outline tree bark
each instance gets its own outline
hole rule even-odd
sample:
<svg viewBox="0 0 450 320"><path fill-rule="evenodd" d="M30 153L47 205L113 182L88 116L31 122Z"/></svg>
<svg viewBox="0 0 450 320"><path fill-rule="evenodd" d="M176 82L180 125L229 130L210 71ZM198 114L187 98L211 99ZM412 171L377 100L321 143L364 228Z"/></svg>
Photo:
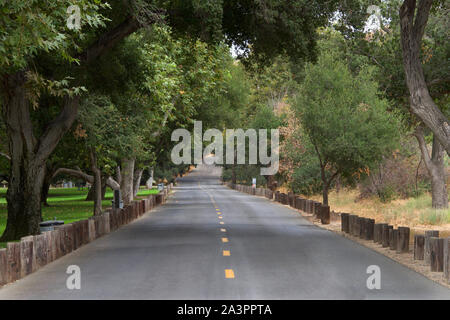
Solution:
<svg viewBox="0 0 450 320"><path fill-rule="evenodd" d="M41 194L41 201L43 205L47 207L49 206L48 201L47 202L50 187L52 176L53 178L53 172L49 171L48 167L45 175L42 189Z"/></svg>
<svg viewBox="0 0 450 320"><path fill-rule="evenodd" d="M3 77L3 97L2 114L6 127L11 160L8 189L6 197L7 201L8 216L6 228L0 240L1 241L6 241L19 239L24 236L30 235L39 234L39 225L41 218L41 191L45 174L45 162L36 156L36 147L37 141L33 134L31 120L29 112L29 103L27 99L25 84L26 81L25 72L19 72L11 76L7 76Z"/></svg>
<svg viewBox="0 0 450 320"><path fill-rule="evenodd" d="M419 144L423 160L432 180L431 186L432 200L432 207L436 209L441 209L448 208L448 195L446 185L446 174L444 160L444 149L434 134L433 139L433 144L431 158L427 148L421 127L419 127L414 134Z"/></svg>
<svg viewBox="0 0 450 320"><path fill-rule="evenodd" d="M122 182L120 186L120 188L124 205L128 205L133 199L133 183L134 169L135 159L130 159L124 158L121 162L122 166L121 168Z"/></svg>
<svg viewBox="0 0 450 320"><path fill-rule="evenodd" d="M154 168L152 167L150 168L149 169L149 178L146 182L147 189L152 189L153 183L154 172Z"/></svg>
<svg viewBox="0 0 450 320"><path fill-rule="evenodd" d="M99 215L101 214L102 210L102 186L101 171L97 166L97 157L94 150L92 149L91 148L90 153L91 169L93 173L94 178L94 182L91 188L92 189L94 190L94 216Z"/></svg>
<svg viewBox="0 0 450 320"><path fill-rule="evenodd" d="M140 183L141 183L142 176L144 169L143 169L137 168L139 169L135 169L133 177L133 197L136 197L138 192L139 192Z"/></svg>
<svg viewBox="0 0 450 320"><path fill-rule="evenodd" d="M419 0L417 5L417 0L405 0L402 5L399 12L400 20L402 53L407 85L410 93L410 105L412 112L422 120L428 128L429 127L449 155L450 153L450 124L447 118L436 105L430 95L426 84L421 62L421 43L433 0Z"/></svg>

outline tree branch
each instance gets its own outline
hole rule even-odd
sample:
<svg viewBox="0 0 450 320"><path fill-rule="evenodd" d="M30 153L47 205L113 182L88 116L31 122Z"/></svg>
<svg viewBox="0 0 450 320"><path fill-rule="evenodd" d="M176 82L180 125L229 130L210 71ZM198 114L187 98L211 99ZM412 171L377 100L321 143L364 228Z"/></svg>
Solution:
<svg viewBox="0 0 450 320"><path fill-rule="evenodd" d="M421 127L419 127L415 130L414 135L418 142L424 162L426 165L428 169L430 165L431 164L431 160L429 152L426 146L426 144L423 133L423 128Z"/></svg>
<svg viewBox="0 0 450 320"><path fill-rule="evenodd" d="M80 178L89 183L92 184L94 183L94 177L84 172L80 169L78 168L74 169L64 168L58 168L55 172L52 178L53 178L60 174L64 174L75 177ZM115 190L119 190L120 186L112 177L108 177L106 181L106 185L110 187L111 189Z"/></svg>
<svg viewBox="0 0 450 320"><path fill-rule="evenodd" d="M54 120L50 122L43 134L39 140L39 144L37 154L37 161L45 161L50 155L64 134L69 129L76 118L79 104L79 97L77 96L72 98L66 97L64 103L64 107L58 116Z"/></svg>
<svg viewBox="0 0 450 320"><path fill-rule="evenodd" d="M2 156L9 160L11 160L11 158L8 154L0 152L0 156Z"/></svg>
<svg viewBox="0 0 450 320"><path fill-rule="evenodd" d="M130 16L125 19L125 21L101 36L101 37L82 53L79 55L78 59L83 62L88 63L93 61L105 52L111 48L115 45L121 40L138 30L140 26L136 19Z"/></svg>

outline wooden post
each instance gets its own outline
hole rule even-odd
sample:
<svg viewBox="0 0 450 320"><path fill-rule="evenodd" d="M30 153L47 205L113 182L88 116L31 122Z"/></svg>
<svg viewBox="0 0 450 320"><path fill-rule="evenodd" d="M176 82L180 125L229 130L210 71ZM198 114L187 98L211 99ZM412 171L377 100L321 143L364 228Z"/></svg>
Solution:
<svg viewBox="0 0 450 320"><path fill-rule="evenodd" d="M53 247L53 243L52 232L54 231L48 231L43 233L45 237L45 241L47 242L46 249L47 247L47 263L50 263L56 259L55 256L55 251Z"/></svg>
<svg viewBox="0 0 450 320"><path fill-rule="evenodd" d="M431 269L429 269L433 272L443 272L443 266L444 258L443 260L444 253L443 248L444 250L444 238L430 237L429 241L430 243L430 265Z"/></svg>
<svg viewBox="0 0 450 320"><path fill-rule="evenodd" d="M349 233L349 214L347 213L341 213L341 231L347 233Z"/></svg>
<svg viewBox="0 0 450 320"><path fill-rule="evenodd" d="M36 270L44 266L48 263L47 258L48 253L47 248L47 242L45 233L40 235L34 236L35 251L36 261Z"/></svg>
<svg viewBox="0 0 450 320"><path fill-rule="evenodd" d="M382 247L385 247L383 248L389 247L389 230L393 230L393 226L389 225L383 225L382 232Z"/></svg>
<svg viewBox="0 0 450 320"><path fill-rule="evenodd" d="M357 215L354 221L355 223L354 236L356 237L360 237L361 231L361 226L362 222L361 220L362 218L358 216Z"/></svg>
<svg viewBox="0 0 450 320"><path fill-rule="evenodd" d="M21 261L20 246L21 248L20 242L8 242L7 245L7 283L10 283L15 281L21 278Z"/></svg>
<svg viewBox="0 0 450 320"><path fill-rule="evenodd" d="M30 274L35 271L36 266L35 265L36 262L34 244L34 237L32 236L29 236L21 238L20 244L21 274L21 278L25 277L26 275Z"/></svg>
<svg viewBox="0 0 450 320"><path fill-rule="evenodd" d="M444 239L444 262L443 266L444 270L444 278L449 285L450 283L450 237Z"/></svg>
<svg viewBox="0 0 450 320"><path fill-rule="evenodd" d="M426 265L430 265L431 260L430 259L430 255L431 251L430 250L430 246L429 239L432 237L439 237L439 231L437 230L428 230L430 231L425 231L425 242L424 261Z"/></svg>
<svg viewBox="0 0 450 320"><path fill-rule="evenodd" d="M321 223L324 224L330 224L330 207L326 205L322 205L321 208Z"/></svg>
<svg viewBox="0 0 450 320"><path fill-rule="evenodd" d="M398 243L396 251L398 253L405 253L409 252L409 245L410 229L407 227L399 227L398 230L399 235L398 236Z"/></svg>
<svg viewBox="0 0 450 320"><path fill-rule="evenodd" d="M380 244L382 244L382 236L383 228L388 225L385 223L381 223L378 230L377 229L378 234L377 236L377 240L376 242Z"/></svg>
<svg viewBox="0 0 450 320"><path fill-rule="evenodd" d="M6 284L7 282L7 250L5 249L0 249L0 287Z"/></svg>
<svg viewBox="0 0 450 320"><path fill-rule="evenodd" d="M381 224L377 223L374 226L374 236L373 240L376 244L378 242L379 230L381 228Z"/></svg>
<svg viewBox="0 0 450 320"><path fill-rule="evenodd" d="M389 249L392 250L396 250L398 245L398 229L390 229L389 232Z"/></svg>
<svg viewBox="0 0 450 320"><path fill-rule="evenodd" d="M374 234L374 228L375 220L373 219L368 218L367 220L366 218L366 237L363 239L368 240L373 240Z"/></svg>
<svg viewBox="0 0 450 320"><path fill-rule="evenodd" d="M320 219L320 213L321 203L316 201L314 201L313 207L314 205L313 212L316 217L316 218Z"/></svg>
<svg viewBox="0 0 450 320"><path fill-rule="evenodd" d="M89 238L90 242L94 241L96 238L95 221L94 219L89 219L88 222L88 228Z"/></svg>
<svg viewBox="0 0 450 320"><path fill-rule="evenodd" d="M424 260L424 252L425 236L423 235L415 235L414 238L414 260Z"/></svg>

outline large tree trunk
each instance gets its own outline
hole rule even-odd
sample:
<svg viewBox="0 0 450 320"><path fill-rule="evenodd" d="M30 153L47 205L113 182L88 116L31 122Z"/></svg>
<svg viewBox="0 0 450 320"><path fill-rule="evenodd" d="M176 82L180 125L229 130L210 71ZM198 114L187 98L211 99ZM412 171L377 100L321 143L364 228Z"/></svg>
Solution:
<svg viewBox="0 0 450 320"><path fill-rule="evenodd" d="M125 159L127 158L121 160L121 172L122 180L120 186L121 193L124 205L128 205L133 199L133 181L134 171L135 159Z"/></svg>
<svg viewBox="0 0 450 320"><path fill-rule="evenodd" d="M138 192L139 192L140 183L141 183L142 176L144 169L139 169L141 168L134 170L133 183L133 197L136 197Z"/></svg>
<svg viewBox="0 0 450 320"><path fill-rule="evenodd" d="M12 75L7 75L2 78L2 114L6 127L9 145L9 154L11 158L10 169L10 179L7 194L7 202L8 216L6 228L0 240L3 241L16 240L24 236L35 234L39 234L39 224L41 220L41 195L46 169L46 161L62 136L76 118L71 114L76 113L78 105L78 98L66 100L64 107L59 116L50 123L38 141L34 135L29 110L29 103L27 99L25 70Z"/></svg>
<svg viewBox="0 0 450 320"><path fill-rule="evenodd" d="M93 185L92 185L91 189L93 189L94 197L94 215L100 215L102 211L102 178L101 171L97 166L97 158L94 150L90 149L90 153L91 169L93 173L94 181Z"/></svg>
<svg viewBox="0 0 450 320"><path fill-rule="evenodd" d="M399 12L401 29L401 40L403 55L403 60L407 84L410 94L410 104L412 112L419 117L434 134L449 155L450 153L450 122L433 101L430 95L426 84L421 62L421 45L422 39L433 0L419 0L417 5L417 0L405 0L402 5Z"/></svg>
<svg viewBox="0 0 450 320"><path fill-rule="evenodd" d="M448 208L448 195L446 187L446 176L444 160L444 150L438 139L434 135L433 140L432 153L430 157L423 135L421 128L418 128L415 133L415 137L417 138L423 159L432 181L431 185L432 193L432 207L436 209L441 209Z"/></svg>

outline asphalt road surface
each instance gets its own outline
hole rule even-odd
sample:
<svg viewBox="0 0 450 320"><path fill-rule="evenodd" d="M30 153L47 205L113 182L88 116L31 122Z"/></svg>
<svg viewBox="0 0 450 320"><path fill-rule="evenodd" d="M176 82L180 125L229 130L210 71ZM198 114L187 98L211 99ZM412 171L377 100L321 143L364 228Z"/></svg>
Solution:
<svg viewBox="0 0 450 320"><path fill-rule="evenodd" d="M450 290L443 287L375 252L349 240L315 226L301 217L296 211L263 198L243 194L220 185L218 179L219 169L207 166L199 166L194 172L182 179L167 203L132 223L87 245L39 270L23 279L0 289L0 299L450 299ZM69 265L78 265L81 271L81 289L69 290L66 285L67 277L66 270ZM381 274L381 289L368 290L366 283L368 278L367 269L370 265L379 266Z"/></svg>

